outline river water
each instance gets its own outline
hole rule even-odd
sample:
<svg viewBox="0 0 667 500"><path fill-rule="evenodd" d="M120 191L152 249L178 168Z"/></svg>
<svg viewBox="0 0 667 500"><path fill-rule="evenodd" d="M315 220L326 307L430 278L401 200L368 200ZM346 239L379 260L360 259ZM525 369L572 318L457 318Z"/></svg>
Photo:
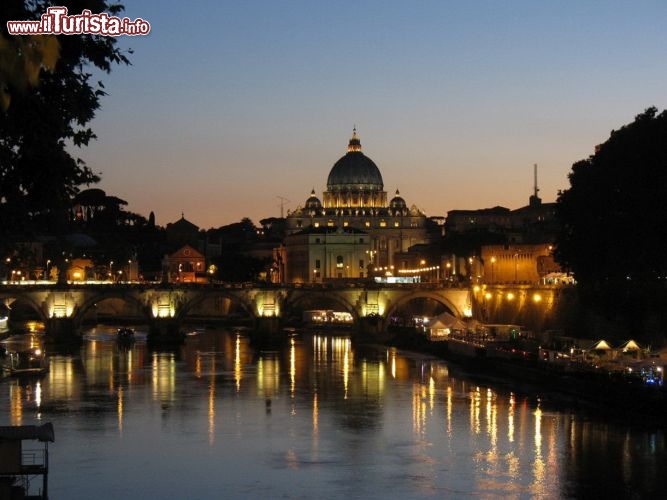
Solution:
<svg viewBox="0 0 667 500"><path fill-rule="evenodd" d="M277 499L575 498L667 498L667 451L664 428L618 421L611 415L572 410L546 395L520 393L503 381L477 379L438 359L378 346L359 346L343 335L294 335L277 349L252 346L245 332L225 329L198 329L189 334L183 347L173 352L152 352L140 337L130 348L116 345L112 327L97 327L88 332L82 346L73 352L50 353L50 372L38 378L0 379L0 425L36 425L53 422L56 442L50 444L48 487L51 499Z"/></svg>

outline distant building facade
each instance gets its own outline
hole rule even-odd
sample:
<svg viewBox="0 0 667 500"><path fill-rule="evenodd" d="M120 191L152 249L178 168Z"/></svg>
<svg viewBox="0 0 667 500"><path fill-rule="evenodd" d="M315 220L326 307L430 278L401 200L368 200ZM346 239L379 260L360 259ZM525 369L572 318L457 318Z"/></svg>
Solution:
<svg viewBox="0 0 667 500"><path fill-rule="evenodd" d="M206 282L206 273L205 256L193 247L189 245L185 245L179 249L166 257L165 270L168 274L168 281L185 283Z"/></svg>
<svg viewBox="0 0 667 500"><path fill-rule="evenodd" d="M284 266L282 270L284 277L283 281L293 283L321 282L334 279L350 279L367 278L369 273L371 241L368 233L351 227L344 228L334 227L317 227L311 226L301 231L285 237L283 253Z"/></svg>
<svg viewBox="0 0 667 500"><path fill-rule="evenodd" d="M561 268L555 261L552 253L553 247L548 244L511 244L509 245L496 245L482 246L481 255L483 266L484 281L489 284L514 283L512 284L527 283L534 284L543 282L548 275L562 272Z"/></svg>
<svg viewBox="0 0 667 500"><path fill-rule="evenodd" d="M509 242L519 244L523 243L530 244L553 242L558 229L558 223L556 219L556 203L543 203L537 194L539 190L535 181L534 193L530 196L528 205L514 210L499 206L475 210L453 210L448 212L445 224L445 232L461 234L472 232L486 232L506 235Z"/></svg>

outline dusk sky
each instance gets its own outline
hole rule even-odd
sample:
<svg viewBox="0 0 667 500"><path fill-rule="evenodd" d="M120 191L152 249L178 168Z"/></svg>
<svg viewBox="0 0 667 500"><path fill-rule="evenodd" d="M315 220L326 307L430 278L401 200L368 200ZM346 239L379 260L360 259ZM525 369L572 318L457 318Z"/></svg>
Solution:
<svg viewBox="0 0 667 500"><path fill-rule="evenodd" d="M321 199L330 168L343 155L355 124L365 153L379 166L389 198L398 189L409 205L415 204L431 217L453 210L503 206L513 209L526 205L533 188L533 164L538 164L539 196L546 202L555 201L558 190L569 187L567 176L573 163L592 155L595 146L648 107L667 108L667 1L530 0L464 1L225 1L124 0L127 18L142 18L151 24L150 35L120 38L121 46L133 48L132 67L118 67L102 78L108 93L92 126L99 140L79 154L103 179L98 187L129 202L126 209L147 216L153 210L160 226L184 217L205 230L249 217L254 221L279 215L282 196L285 213L303 204L313 188Z"/></svg>

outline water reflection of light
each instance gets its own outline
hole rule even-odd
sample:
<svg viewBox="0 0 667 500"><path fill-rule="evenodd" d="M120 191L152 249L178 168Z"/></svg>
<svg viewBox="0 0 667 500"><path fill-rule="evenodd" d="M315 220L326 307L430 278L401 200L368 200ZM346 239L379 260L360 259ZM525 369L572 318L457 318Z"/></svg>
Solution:
<svg viewBox="0 0 667 500"><path fill-rule="evenodd" d="M423 384L415 383L413 385L412 398L413 430L416 435L422 436L424 432L427 414L427 389Z"/></svg>
<svg viewBox="0 0 667 500"><path fill-rule="evenodd" d="M12 384L10 387L10 401L11 425L23 425L23 387L17 384Z"/></svg>
<svg viewBox="0 0 667 500"><path fill-rule="evenodd" d="M319 429L319 412L318 395L316 390L313 395L312 423L313 427L313 434L314 438L318 433Z"/></svg>
<svg viewBox="0 0 667 500"><path fill-rule="evenodd" d="M241 339L239 335L237 335L235 341L235 347L234 370L234 375L235 381L236 391L239 392L241 388L242 373L241 354Z"/></svg>
<svg viewBox="0 0 667 500"><path fill-rule="evenodd" d="M73 359L69 357L61 357L59 356L50 358L48 377L49 381L48 385L49 399L60 399L65 400L73 397L74 384L75 378L75 372Z"/></svg>
<svg viewBox="0 0 667 500"><path fill-rule="evenodd" d="M333 337L330 339L326 337L317 335L313 337L313 348L314 360L316 364L331 364L332 360L336 366L342 366L342 373L344 396L347 397L349 387L349 378L354 358L351 348L351 340L346 337ZM331 352L329 352L329 346L330 344Z"/></svg>
<svg viewBox="0 0 667 500"><path fill-rule="evenodd" d="M35 392L34 390L35 398L35 404L38 410L40 409L42 400L42 390L41 381L38 380L35 385Z"/></svg>
<svg viewBox="0 0 667 500"><path fill-rule="evenodd" d="M267 397L271 397L279 391L280 377L280 364L277 357L266 357L262 356L258 361L258 374L257 381L259 393Z"/></svg>
<svg viewBox="0 0 667 500"><path fill-rule="evenodd" d="M480 410L481 402L481 395L479 386L475 388L470 394L470 426L474 434L480 434L481 432Z"/></svg>
<svg viewBox="0 0 667 500"><path fill-rule="evenodd" d="M446 405L447 417L447 434L451 439L452 433L452 421L453 399L453 390L451 386L447 387L446 395L447 407Z"/></svg>
<svg viewBox="0 0 667 500"><path fill-rule="evenodd" d="M123 425L124 403L124 394L123 387L119 385L117 393L117 407L118 429L121 434L123 430Z"/></svg>
<svg viewBox="0 0 667 500"><path fill-rule="evenodd" d="M486 409L487 427L489 434L492 448L496 448L497 444L498 425L497 418L497 405L495 395L491 389L487 389L487 400Z"/></svg>
<svg viewBox="0 0 667 500"><path fill-rule="evenodd" d="M195 365L194 372L195 370L195 375L197 378L201 378L202 374L202 364L201 353L198 351L196 354L195 361Z"/></svg>
<svg viewBox="0 0 667 500"><path fill-rule="evenodd" d="M429 405L431 412L433 411L435 404L435 381L432 376L430 377L429 378Z"/></svg>
<svg viewBox="0 0 667 500"><path fill-rule="evenodd" d="M296 357L295 342L293 338L291 338L290 341L290 392L292 399L295 395L296 373Z"/></svg>
<svg viewBox="0 0 667 500"><path fill-rule="evenodd" d="M539 404L534 413L535 417L535 433L534 437L535 443L535 460L533 469L534 477L534 488L536 492L541 492L544 487L544 482L546 470L545 464L542 455L542 413Z"/></svg>
<svg viewBox="0 0 667 500"><path fill-rule="evenodd" d="M344 399L347 399L348 395L349 372L350 370L349 348L349 344L345 344L342 348L344 349L343 362L343 375L344 395Z"/></svg>
<svg viewBox="0 0 667 500"><path fill-rule="evenodd" d="M535 451L537 456L541 455L541 449L542 437L541 432L542 416L542 412L538 404L538 406L534 412L535 418Z"/></svg>
<svg viewBox="0 0 667 500"><path fill-rule="evenodd" d="M153 396L155 400L163 401L174 401L175 395L176 366L174 353L154 353L152 359L152 380Z"/></svg>
<svg viewBox="0 0 667 500"><path fill-rule="evenodd" d="M215 371L212 371L211 375L211 379L209 384L208 399L208 430L209 444L214 444L215 440Z"/></svg>
<svg viewBox="0 0 667 500"><path fill-rule="evenodd" d="M515 433L514 424L515 400L515 396L512 392L509 399L508 418L508 430L507 435L509 443L514 442L514 431Z"/></svg>

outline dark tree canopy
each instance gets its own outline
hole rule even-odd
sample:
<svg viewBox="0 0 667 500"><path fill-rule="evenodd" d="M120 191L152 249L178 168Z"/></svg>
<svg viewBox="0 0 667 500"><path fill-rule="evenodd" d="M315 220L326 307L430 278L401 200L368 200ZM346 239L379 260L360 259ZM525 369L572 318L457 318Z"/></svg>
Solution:
<svg viewBox="0 0 667 500"><path fill-rule="evenodd" d="M115 37L84 35L58 35L55 50L52 38L46 43L42 37L9 36L6 30L7 20L36 20L49 6L64 5L74 14L87 8L96 13L106 12L117 15L124 7L101 0L2 0L0 12L0 83L4 103L0 110L0 218L3 222L0 237L4 241L10 235L19 238L47 230L57 232L64 225L68 207L81 186L88 186L99 181L99 175L81 160L71 155L72 147L84 147L96 136L88 126L100 106L100 98L106 94L102 82L93 81L93 68L108 72L114 64L129 64L127 57L117 46ZM15 68L25 66L28 73L35 67L22 59L40 60L38 81L29 75L22 79Z"/></svg>
<svg viewBox="0 0 667 500"><path fill-rule="evenodd" d="M557 215L562 226L557 242L556 258L567 268L573 272L587 303L608 314L632 316L636 319L646 315L667 317L664 311L667 279L667 260L664 255L667 244L667 198L664 191L667 186L667 112L652 107L636 117L635 121L612 132L609 139L597 148L594 155L573 165L569 178L571 187L560 193L557 202Z"/></svg>

